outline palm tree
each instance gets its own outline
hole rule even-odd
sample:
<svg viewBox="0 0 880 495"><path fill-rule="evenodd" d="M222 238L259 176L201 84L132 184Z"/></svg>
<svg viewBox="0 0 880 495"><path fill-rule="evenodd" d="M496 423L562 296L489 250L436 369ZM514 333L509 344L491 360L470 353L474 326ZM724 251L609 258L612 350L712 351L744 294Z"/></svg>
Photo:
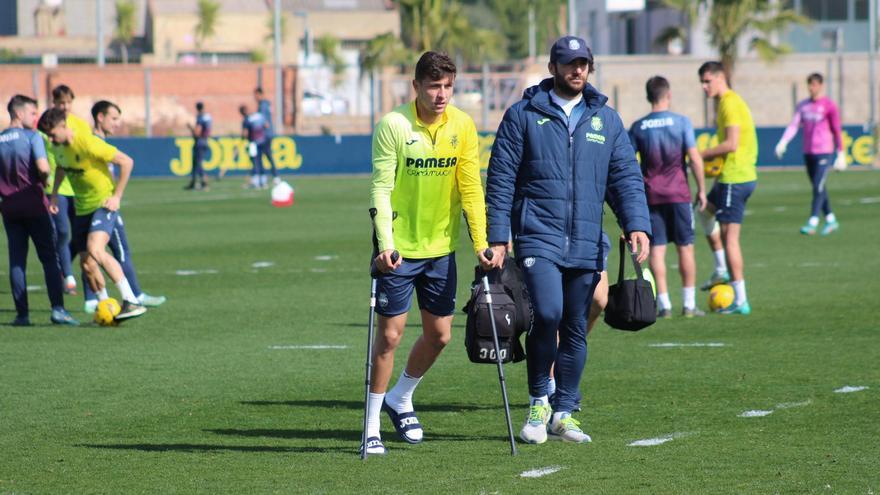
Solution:
<svg viewBox="0 0 880 495"><path fill-rule="evenodd" d="M722 63L729 79L732 75L739 55L738 49L739 41L743 36L752 35L748 48L755 50L761 58L771 61L782 55L791 51L791 47L784 43L775 42L772 37L793 24L806 24L810 21L792 9L780 7L776 1L767 0L664 0L664 4L687 13L693 23L701 7L709 7L709 20L707 30L711 43L718 51ZM661 34L661 38L670 39L668 32Z"/></svg>
<svg viewBox="0 0 880 495"><path fill-rule="evenodd" d="M200 53L204 42L216 33L216 26L219 16L220 3L214 0L198 0L198 22L195 28L195 43Z"/></svg>
<svg viewBox="0 0 880 495"><path fill-rule="evenodd" d="M115 6L116 10L114 40L118 42L121 50L122 60L124 64L128 64L128 47L133 40L135 27L135 18L136 6L134 0L116 0Z"/></svg>
<svg viewBox="0 0 880 495"><path fill-rule="evenodd" d="M432 50L446 51L451 55L460 55L467 61L480 62L501 56L504 41L501 34L495 31L475 27L468 18L461 3L456 0L445 1L441 0L399 0L401 17L402 37L407 47L417 52Z"/></svg>
<svg viewBox="0 0 880 495"><path fill-rule="evenodd" d="M359 58L359 63L361 70L361 76L389 66L410 64L414 59L416 55L413 51L406 47L398 36L391 32L388 32L377 36L368 41L365 46L361 51Z"/></svg>
<svg viewBox="0 0 880 495"><path fill-rule="evenodd" d="M328 34L315 39L315 51L322 57L324 64L330 68L335 76L339 76L346 70L346 64L339 52L340 43L338 39L332 35Z"/></svg>

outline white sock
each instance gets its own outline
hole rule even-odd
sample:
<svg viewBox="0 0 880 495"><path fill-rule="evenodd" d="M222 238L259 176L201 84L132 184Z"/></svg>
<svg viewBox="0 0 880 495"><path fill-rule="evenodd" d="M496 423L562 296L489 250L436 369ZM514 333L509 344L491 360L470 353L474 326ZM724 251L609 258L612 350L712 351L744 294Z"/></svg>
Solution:
<svg viewBox="0 0 880 495"><path fill-rule="evenodd" d="M65 283L68 285L76 286L76 279L73 275L69 275L65 277Z"/></svg>
<svg viewBox="0 0 880 495"><path fill-rule="evenodd" d="M133 292L127 279L124 276L116 285L120 292L121 296L123 300L138 304L138 301Z"/></svg>
<svg viewBox="0 0 880 495"><path fill-rule="evenodd" d="M555 378L551 377L548 381L547 390L547 395L549 396L554 394L556 390L556 385Z"/></svg>
<svg viewBox="0 0 880 495"><path fill-rule="evenodd" d="M662 293L657 295L657 301L660 309L664 309L668 310L672 308L668 293Z"/></svg>
<svg viewBox="0 0 880 495"><path fill-rule="evenodd" d="M535 404L534 403L539 400L545 405L549 404L549 400L547 395L544 395L539 397L531 396L530 394L530 406Z"/></svg>
<svg viewBox="0 0 880 495"><path fill-rule="evenodd" d="M396 384L386 395L387 402L397 413L412 412L414 409L412 403L412 396L422 377L415 378L410 376L404 371Z"/></svg>
<svg viewBox="0 0 880 495"><path fill-rule="evenodd" d="M828 213L825 218L827 223L832 223L836 222L836 217L834 213ZM818 223L818 218L817 220L817 225Z"/></svg>
<svg viewBox="0 0 880 495"><path fill-rule="evenodd" d="M367 437L380 437L380 414L382 405L385 395L384 393L369 393L367 421Z"/></svg>
<svg viewBox="0 0 880 495"><path fill-rule="evenodd" d="M742 304L747 301L745 284L745 280L740 280L736 281L732 281L731 284L735 291L735 303L737 306Z"/></svg>
<svg viewBox="0 0 880 495"><path fill-rule="evenodd" d="M808 225L814 227L818 226L819 222L819 217L815 216L811 216L808 220Z"/></svg>
<svg viewBox="0 0 880 495"><path fill-rule="evenodd" d="M102 290L97 293L97 297L99 301L105 300L109 298L109 295L106 289L106 287L105 286Z"/></svg>
<svg viewBox="0 0 880 495"><path fill-rule="evenodd" d="M715 263L715 271L719 273L727 272L727 267L726 263L725 250L722 249L714 251Z"/></svg>
<svg viewBox="0 0 880 495"><path fill-rule="evenodd" d="M693 309L696 307L695 300L695 287L683 287L682 290L683 303L683 307L689 309Z"/></svg>

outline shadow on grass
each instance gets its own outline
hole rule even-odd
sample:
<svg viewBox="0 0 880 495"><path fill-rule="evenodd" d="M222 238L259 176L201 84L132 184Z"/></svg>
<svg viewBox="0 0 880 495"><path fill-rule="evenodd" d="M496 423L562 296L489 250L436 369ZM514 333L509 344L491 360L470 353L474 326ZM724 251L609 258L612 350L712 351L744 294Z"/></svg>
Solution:
<svg viewBox="0 0 880 495"><path fill-rule="evenodd" d="M365 404L361 401L333 400L322 400L300 400L278 401L245 401L239 402L244 405L263 406L283 406L300 407L323 408L340 408L358 410L363 410ZM457 404L422 404L420 403L417 408L418 412L426 411L429 412L454 412L488 410L503 409L503 405L491 405Z"/></svg>
<svg viewBox="0 0 880 495"><path fill-rule="evenodd" d="M290 453L320 453L334 451L347 451L352 449L343 448L299 447L267 446L243 446L199 444L175 444L78 444L73 446L97 449L124 450L132 450L148 452L182 452L191 453L228 451L233 452L267 452Z"/></svg>
<svg viewBox="0 0 880 495"><path fill-rule="evenodd" d="M287 439L326 440L342 440L360 442L362 434L361 430L313 430L291 429L207 429L202 431L228 436L251 437L265 437ZM435 433L427 432L424 437L428 441L463 441L492 440L507 441L507 437L501 436L488 436Z"/></svg>

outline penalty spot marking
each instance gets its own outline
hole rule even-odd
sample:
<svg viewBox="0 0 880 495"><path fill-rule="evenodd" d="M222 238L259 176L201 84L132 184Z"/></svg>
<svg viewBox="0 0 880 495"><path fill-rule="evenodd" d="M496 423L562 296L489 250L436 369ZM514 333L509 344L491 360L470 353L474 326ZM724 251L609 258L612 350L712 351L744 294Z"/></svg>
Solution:
<svg viewBox="0 0 880 495"><path fill-rule="evenodd" d="M254 268L267 268L272 266L276 263L269 261L257 261L252 264L253 269Z"/></svg>
<svg viewBox="0 0 880 495"><path fill-rule="evenodd" d="M520 474L520 477L525 478L537 478L541 477L558 472L563 468L560 466L551 466L549 467L530 470L525 471Z"/></svg>
<svg viewBox="0 0 880 495"><path fill-rule="evenodd" d="M348 349L349 346L345 345L274 345L267 348L273 350L314 350L337 349Z"/></svg>
<svg viewBox="0 0 880 495"><path fill-rule="evenodd" d="M664 343L658 343L648 344L648 347L665 348L697 347L725 347L726 344L719 342L715 342L701 343L697 342L693 343L681 343L668 342Z"/></svg>
<svg viewBox="0 0 880 495"><path fill-rule="evenodd" d="M866 386L845 386L838 389L834 390L835 393L852 393L862 391L870 388Z"/></svg>
<svg viewBox="0 0 880 495"><path fill-rule="evenodd" d="M742 413L738 415L738 417L745 418L763 417L771 414L775 411L771 410L750 410Z"/></svg>

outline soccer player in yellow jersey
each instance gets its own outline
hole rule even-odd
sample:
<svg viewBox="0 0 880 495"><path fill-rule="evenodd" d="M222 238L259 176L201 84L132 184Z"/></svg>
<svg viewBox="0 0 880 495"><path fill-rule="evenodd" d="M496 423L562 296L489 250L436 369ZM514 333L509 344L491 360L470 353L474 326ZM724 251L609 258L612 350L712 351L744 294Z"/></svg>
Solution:
<svg viewBox="0 0 880 495"><path fill-rule="evenodd" d="M66 294L75 295L77 285L72 269L72 254L70 245L71 237L71 225L76 215L73 202L74 193L68 179L66 177L60 184L58 195L58 212L51 215L56 228L57 240L56 249L64 278L64 286ZM67 126L81 132L91 132L90 127L87 122L72 113L73 101L75 97L71 88L66 85L62 84L52 89L53 107L59 109L65 113ZM56 167L50 141L47 136L46 141L47 154L52 171L46 185L46 195L51 195L54 184L54 172Z"/></svg>
<svg viewBox="0 0 880 495"><path fill-rule="evenodd" d="M121 199L134 165L132 159L91 133L69 128L66 123L67 117L62 109L54 108L42 114L38 127L51 138L57 167L51 207L57 211L57 190L65 176L69 177L74 193L76 215L73 225L73 246L80 256L82 269L92 289L101 297L106 297L103 277L100 272L100 267L104 269L117 286L123 299L122 310L116 318L120 320L142 315L147 310L138 301L119 264L106 249L111 234L116 224ZM119 166L119 180L115 186L107 164L112 162Z"/></svg>
<svg viewBox="0 0 880 495"><path fill-rule="evenodd" d="M463 210L475 253L483 267L489 269L495 265L481 254L487 248L485 206L479 168L478 137L472 118L448 103L452 97L456 68L448 55L427 51L417 62L413 84L416 100L401 106L381 118L373 134L371 205L377 244L374 265L382 273L377 284L377 306L379 330L374 347L368 409L367 454L382 454L386 452L380 436L380 409L387 412L400 438L409 443L420 443L424 434L412 406L413 391L450 339L457 281L455 255ZM396 385L386 394L393 369L394 353L402 338L414 288L417 293L423 330L412 349L405 369ZM401 255L395 262L392 255L395 250Z"/></svg>
<svg viewBox="0 0 880 495"><path fill-rule="evenodd" d="M756 164L758 151L758 145L754 122L748 107L741 97L729 88L723 66L718 62L706 62L698 69L699 77L706 96L718 100L717 132L719 145L701 151L703 160L710 161L718 157L725 158L721 174L709 194L707 210L714 215L720 226L720 233L710 233L712 229L706 229L710 244L716 253L723 247L729 271L729 279L736 295L734 303L719 312L726 314L737 314L748 315L751 311L746 295L743 257L740 244L740 233L747 201L756 188L757 180ZM706 286L726 282L728 278L727 272L720 272L716 260L716 271Z"/></svg>

